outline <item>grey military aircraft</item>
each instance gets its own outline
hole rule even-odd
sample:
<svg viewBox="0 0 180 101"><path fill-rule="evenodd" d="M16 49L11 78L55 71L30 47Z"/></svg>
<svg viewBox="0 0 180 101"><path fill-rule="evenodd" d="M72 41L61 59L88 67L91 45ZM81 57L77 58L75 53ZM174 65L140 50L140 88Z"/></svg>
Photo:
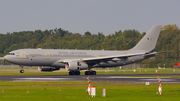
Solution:
<svg viewBox="0 0 180 101"><path fill-rule="evenodd" d="M20 73L24 73L23 66L38 66L38 68L42 71L51 71L60 70L60 68L65 68L69 71L69 75L80 75L80 70L87 70L84 75L96 75L96 71L91 70L91 68L100 67L104 68L109 67L107 68L112 67L121 66L133 63L152 57L159 55L161 53L155 52L155 48L159 35L161 29L161 25L154 25L143 38L139 41L137 45L131 49L126 51L119 51L99 50L83 50L55 49L23 49L15 50L10 52L5 56L4 57L5 60L11 63L19 65L21 68Z"/></svg>

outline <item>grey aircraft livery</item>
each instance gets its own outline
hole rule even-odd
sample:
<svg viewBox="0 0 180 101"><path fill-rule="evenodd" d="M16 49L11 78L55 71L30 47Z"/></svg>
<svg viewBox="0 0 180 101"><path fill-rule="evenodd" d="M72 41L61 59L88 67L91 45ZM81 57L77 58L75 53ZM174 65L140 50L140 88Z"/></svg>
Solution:
<svg viewBox="0 0 180 101"><path fill-rule="evenodd" d="M139 41L137 45L131 49L126 51L119 51L99 50L78 50L58 49L23 49L15 50L10 52L5 56L4 57L5 60L13 64L18 64L21 68L20 73L24 73L23 66L38 66L38 69L42 71L51 71L60 70L60 68L65 68L69 71L69 75L80 75L80 70L87 70L84 75L96 75L96 71L91 70L91 68L100 67L104 68L108 67L108 68L112 67L121 66L137 62L151 57L159 55L161 53L155 52L155 48L159 35L161 29L161 25L154 25L143 38Z"/></svg>

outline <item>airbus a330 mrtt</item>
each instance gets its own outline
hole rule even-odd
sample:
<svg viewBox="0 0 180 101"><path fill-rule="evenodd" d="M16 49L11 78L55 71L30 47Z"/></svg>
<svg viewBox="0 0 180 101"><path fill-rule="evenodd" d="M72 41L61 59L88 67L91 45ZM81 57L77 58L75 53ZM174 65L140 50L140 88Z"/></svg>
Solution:
<svg viewBox="0 0 180 101"><path fill-rule="evenodd" d="M151 57L156 56L160 53L154 52L155 48L159 35L161 29L161 25L154 25L148 32L138 43L136 46L129 50L125 51L118 51L98 50L82 50L52 49L23 49L15 50L10 52L5 56L4 57L5 60L13 64L18 64L21 68L20 73L24 73L23 66L38 66L38 68L42 71L53 71L58 70L61 68L65 68L69 71L69 75L80 75L80 70L87 70L84 75L96 75L96 71L92 71L91 68L100 67L104 68L109 67L107 68L112 67L121 66L137 62Z"/></svg>

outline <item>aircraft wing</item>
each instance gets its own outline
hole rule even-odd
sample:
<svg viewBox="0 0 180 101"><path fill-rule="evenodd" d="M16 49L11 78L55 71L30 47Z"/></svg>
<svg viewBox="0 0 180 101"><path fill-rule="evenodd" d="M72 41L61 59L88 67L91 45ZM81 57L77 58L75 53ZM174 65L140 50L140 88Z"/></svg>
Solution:
<svg viewBox="0 0 180 101"><path fill-rule="evenodd" d="M118 55L106 56L102 57L98 57L88 58L82 59L82 61L86 61L97 60L108 60L106 59L110 60L108 59L119 58L124 58L133 56L142 55L145 53L137 53L135 54L128 54Z"/></svg>
<svg viewBox="0 0 180 101"><path fill-rule="evenodd" d="M62 62L66 63L72 61L79 61L89 63L94 63L95 64L101 62L105 62L110 61L116 58L117 59L127 59L129 57L141 55L146 54L144 53L136 53L134 54L130 54L116 55L107 56L99 57L84 58L78 59L67 59Z"/></svg>
<svg viewBox="0 0 180 101"><path fill-rule="evenodd" d="M136 56L141 55L146 58L155 56L162 53L170 52L172 51L166 51L164 52L159 52L145 53L138 53L130 54L116 55L106 56L100 57L96 57L84 58L78 59L80 58L76 59L69 59L61 60L62 63L73 62L79 61L82 62L86 62L88 64L97 64L101 62L114 61L114 59L124 60L123 59L125 60L129 58L128 57Z"/></svg>

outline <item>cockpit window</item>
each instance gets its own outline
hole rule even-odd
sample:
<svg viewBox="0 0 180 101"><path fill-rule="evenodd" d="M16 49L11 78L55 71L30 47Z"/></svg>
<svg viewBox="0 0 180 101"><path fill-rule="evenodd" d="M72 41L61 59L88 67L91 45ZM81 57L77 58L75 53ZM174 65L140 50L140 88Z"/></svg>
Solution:
<svg viewBox="0 0 180 101"><path fill-rule="evenodd" d="M8 55L15 55L15 53L8 53Z"/></svg>

